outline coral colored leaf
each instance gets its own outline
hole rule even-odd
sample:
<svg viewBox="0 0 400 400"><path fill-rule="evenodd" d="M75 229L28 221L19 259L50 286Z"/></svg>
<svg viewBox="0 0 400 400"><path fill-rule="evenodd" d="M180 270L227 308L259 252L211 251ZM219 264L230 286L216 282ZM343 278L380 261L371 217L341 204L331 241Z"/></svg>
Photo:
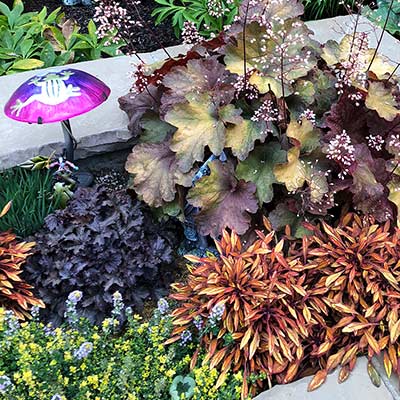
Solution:
<svg viewBox="0 0 400 400"><path fill-rule="evenodd" d="M368 93L365 103L366 107L377 112L380 117L390 122L400 115L400 110L395 106L398 106L395 97L394 97L390 88L386 88L384 83L380 82L370 82Z"/></svg>
<svg viewBox="0 0 400 400"><path fill-rule="evenodd" d="M320 146L320 133L318 129L314 127L311 121L310 121L305 118L304 117L300 123L296 121L291 121L287 129L287 136L292 139L296 147L299 147L302 153L309 153L316 149Z"/></svg>
<svg viewBox="0 0 400 400"><path fill-rule="evenodd" d="M327 371L323 370L319 370L321 371L318 371L310 382L308 386L308 392L314 391L315 390L321 386L325 381L327 377Z"/></svg>
<svg viewBox="0 0 400 400"><path fill-rule="evenodd" d="M258 140L262 143L264 142L268 134L265 123L251 121L251 120L244 119L240 124L232 125L226 129L226 142L225 147L231 148L233 155L237 157L241 161L245 160L254 148L256 140Z"/></svg>
<svg viewBox="0 0 400 400"><path fill-rule="evenodd" d="M258 208L257 200L255 196L256 188L253 183L247 183L242 180L238 181L234 175L233 165L229 162L225 163L215 160L209 164L211 174L202 178L196 183L196 186L190 189L187 198L189 204L200 208L200 212L195 216L195 220L202 235L206 235L210 234L213 237L218 237L226 227L234 230L239 234L245 233L249 227L250 219L249 213L255 213Z"/></svg>
<svg viewBox="0 0 400 400"><path fill-rule="evenodd" d="M149 205L157 207L162 206L164 202L169 202L174 200L176 192L176 185L190 187L192 183L192 175L182 173L178 168L175 154L170 150L168 141L163 143L149 143L136 145L133 149L127 160L125 168L131 174L133 174L133 188L143 199Z"/></svg>
<svg viewBox="0 0 400 400"><path fill-rule="evenodd" d="M348 366L346 365L341 368L341 369L338 376L338 382L341 383L342 383L347 380L350 374L350 370Z"/></svg>
<svg viewBox="0 0 400 400"><path fill-rule="evenodd" d="M274 173L278 182L285 184L288 191L291 192L295 191L303 186L306 180L307 176L307 169L304 162L299 159L300 153L300 148L294 147L288 150L287 157L287 163L283 164L278 164L274 169Z"/></svg>
<svg viewBox="0 0 400 400"><path fill-rule="evenodd" d="M385 371L389 379L391 377L392 371L392 363L389 356L387 351L384 352L384 357L383 359L384 363Z"/></svg>
<svg viewBox="0 0 400 400"><path fill-rule="evenodd" d="M251 153L247 159L239 163L236 170L237 177L253 183L257 186L257 196L260 203L269 203L273 198L273 184L278 182L273 171L276 164L286 162L286 152L282 150L280 145L277 143L269 143L268 145L258 146Z"/></svg>
<svg viewBox="0 0 400 400"><path fill-rule="evenodd" d="M12 201L9 201L3 208L0 213L0 218L7 214L7 213L10 209L12 204Z"/></svg>
<svg viewBox="0 0 400 400"><path fill-rule="evenodd" d="M365 332L364 335L366 338L370 347L371 347L376 354L379 354L380 352L380 348L378 343L374 337L368 332Z"/></svg>
<svg viewBox="0 0 400 400"><path fill-rule="evenodd" d="M219 155L224 149L226 137L226 128L225 123L241 123L242 119L239 115L241 111L234 108L234 105L220 106L215 103L210 95L206 94L194 95L196 94L189 94L186 96L187 102L175 105L165 116L165 121L178 128L173 136L170 147L172 151L176 152L179 168L184 172L188 172L191 168L195 161L203 161L205 148L207 145L215 155Z"/></svg>
<svg viewBox="0 0 400 400"><path fill-rule="evenodd" d="M387 186L390 192L388 197L389 201L390 201L396 205L397 211L397 225L400 229L400 183L399 179L394 180L394 179L388 183Z"/></svg>

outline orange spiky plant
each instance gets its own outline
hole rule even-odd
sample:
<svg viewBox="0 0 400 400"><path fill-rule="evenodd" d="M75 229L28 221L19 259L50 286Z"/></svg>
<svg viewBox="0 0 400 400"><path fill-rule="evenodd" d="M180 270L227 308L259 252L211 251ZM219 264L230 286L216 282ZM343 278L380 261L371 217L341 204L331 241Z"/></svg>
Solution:
<svg viewBox="0 0 400 400"><path fill-rule="evenodd" d="M30 307L34 306L45 307L44 303L40 300L35 298L31 290L33 287L21 279L19 275L22 273L21 266L29 255L34 243L20 242L16 242L16 235L9 231L7 232L0 232L0 306L13 311L18 318L23 319L30 317L29 311ZM11 202L9 202L0 213L0 218L6 214L11 206Z"/></svg>
<svg viewBox="0 0 400 400"><path fill-rule="evenodd" d="M194 265L189 267L190 273L186 284L178 283L172 286L176 292L170 296L179 302L178 308L172 312L174 328L171 339L167 343L180 340L184 331L195 332L195 326L204 325L197 330L201 340L192 360L194 368L200 348L206 351L204 362L209 362L211 367L218 367L221 373L216 386L222 385L228 370L244 372L242 395L243 399L256 388L248 388L247 379L253 374L257 375L263 373L271 386L272 382L288 382L296 378L305 353L303 344L311 332L313 325L324 323L323 311L314 307L309 292L303 267L296 258L286 259L283 254L284 241L275 244L274 231L267 234L257 231L258 238L248 249L243 249L240 239L236 234L224 231L220 242L215 243L221 258L211 256L203 258L186 256ZM210 320L214 323L215 310L221 305L218 326L210 326ZM269 222L265 220L266 229L270 229Z"/></svg>
<svg viewBox="0 0 400 400"><path fill-rule="evenodd" d="M306 226L315 234L310 238L304 238L302 249L310 281L313 282L314 293L319 295L330 310L329 328L322 343L315 347L311 355L323 367L310 383L309 391L321 386L329 372L340 364L342 369L339 375L340 380L346 379L356 363L357 355L366 354L369 359L382 353L387 374L391 376L392 370L400 376L400 345L398 341L400 334L399 304L400 292L400 234L398 229L393 235L390 231L390 223L377 224L372 217L362 217L350 212L340 220L338 226L334 228L323 222L321 228L310 225ZM368 370L373 381L375 371L370 363Z"/></svg>

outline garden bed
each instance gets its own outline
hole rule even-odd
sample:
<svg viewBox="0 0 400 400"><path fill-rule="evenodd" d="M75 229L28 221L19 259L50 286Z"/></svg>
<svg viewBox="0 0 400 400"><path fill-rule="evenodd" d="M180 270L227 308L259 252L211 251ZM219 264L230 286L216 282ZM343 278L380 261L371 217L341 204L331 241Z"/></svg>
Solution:
<svg viewBox="0 0 400 400"><path fill-rule="evenodd" d="M25 11L39 11L45 6L50 12L61 6L62 10L65 14L66 19L72 18L78 22L82 32L87 32L87 26L89 22L93 18L95 11L95 6L65 6L61 4L61 0L24 0ZM137 5L141 16L149 28L165 47L176 45L182 42L175 36L169 20L155 26L154 19L151 14L156 6L155 2L151 0L144 0ZM134 44L138 52L148 52L156 50L160 47L158 43L154 41L154 37L141 28L135 30L134 39Z"/></svg>
<svg viewBox="0 0 400 400"><path fill-rule="evenodd" d="M292 381L312 393L323 385L337 368L338 383L349 382L361 363L375 388L385 382L375 357L381 357L387 377L400 374L400 98L397 60L391 59L398 45L365 23L359 15L351 20L344 18L305 24L301 18L303 6L295 0L261 1L243 0L238 18L215 39L201 40L193 24L185 24L185 41L189 31L192 45L136 55L140 60L129 80L125 77L133 57L112 58L77 65L109 84L111 91L101 80L77 71L43 71L44 75L24 83L4 108L8 117L20 121L38 121L39 125L18 131L14 120L5 131L13 146L20 146L15 159L37 147L48 151L61 129L45 122L62 121L83 110L98 109L71 121L78 138L79 172L74 164L74 144L69 134L65 160L56 154L37 156L1 176L4 192L0 192L0 303L0 343L0 393L21 400L46 396L56 400L112 398L118 400L248 400L269 388L276 392ZM89 169L95 173L95 186L83 188L78 173ZM0 78L0 84L21 81L33 76L33 72ZM390 398L388 390L374 388L370 392ZM377 42L378 51L370 47L369 36ZM23 325L17 321L32 316L33 320Z"/></svg>

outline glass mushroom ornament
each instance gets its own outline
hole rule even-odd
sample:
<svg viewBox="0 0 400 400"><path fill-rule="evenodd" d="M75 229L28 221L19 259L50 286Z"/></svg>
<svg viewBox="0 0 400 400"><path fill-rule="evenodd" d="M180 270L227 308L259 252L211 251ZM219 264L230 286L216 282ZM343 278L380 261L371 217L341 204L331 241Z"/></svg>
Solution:
<svg viewBox="0 0 400 400"><path fill-rule="evenodd" d="M65 146L64 155L68 161L74 162L74 153L77 143L72 133L69 119L90 111L106 101L110 93L110 88L99 79L88 73L75 69L68 68L56 71L52 71L37 75L26 81L14 92L4 108L5 115L17 121L40 124L61 122L65 140ZM89 185L90 175L78 172L76 178L81 186Z"/></svg>

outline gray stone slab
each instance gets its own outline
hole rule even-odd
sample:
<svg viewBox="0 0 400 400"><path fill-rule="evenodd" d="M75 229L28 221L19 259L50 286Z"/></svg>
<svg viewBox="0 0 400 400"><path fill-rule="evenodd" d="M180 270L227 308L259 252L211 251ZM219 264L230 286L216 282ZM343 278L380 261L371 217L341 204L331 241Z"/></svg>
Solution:
<svg viewBox="0 0 400 400"><path fill-rule="evenodd" d="M326 382L319 388L312 392L307 392L307 387L312 377L308 377L286 385L278 385L254 398L253 400L393 400L392 395L383 382L379 388L372 384L367 372L367 359L363 357L358 359L356 366L347 380L341 384L337 382L339 370L334 371L331 375L329 375Z"/></svg>
<svg viewBox="0 0 400 400"><path fill-rule="evenodd" d="M111 87L111 95L107 102L91 112L73 119L71 123L75 135L79 142L77 153L77 158L84 158L96 154L129 147L131 138L127 128L127 117L119 108L117 99L129 91L132 80L129 76L133 69L132 64L136 59L132 57L121 56L112 58L74 64L73 67L86 71L100 78ZM60 124L30 125L8 119L3 113L2 109L13 91L23 82L37 73L37 71L31 71L9 76L0 77L0 170L13 166L37 154L50 154L53 150L61 151L63 138ZM330 39L340 40L344 34L352 32L354 17L345 16L325 20L308 22L308 26L314 31L316 39L322 43ZM390 35L385 33L385 38L380 51L391 59L393 63L400 62L399 42ZM376 45L381 30L375 27L365 18L361 16L359 30L371 32L371 45ZM162 49L155 52L142 54L142 58L149 63L160 61L165 58ZM186 51L187 46L175 46L168 49L173 56Z"/></svg>

